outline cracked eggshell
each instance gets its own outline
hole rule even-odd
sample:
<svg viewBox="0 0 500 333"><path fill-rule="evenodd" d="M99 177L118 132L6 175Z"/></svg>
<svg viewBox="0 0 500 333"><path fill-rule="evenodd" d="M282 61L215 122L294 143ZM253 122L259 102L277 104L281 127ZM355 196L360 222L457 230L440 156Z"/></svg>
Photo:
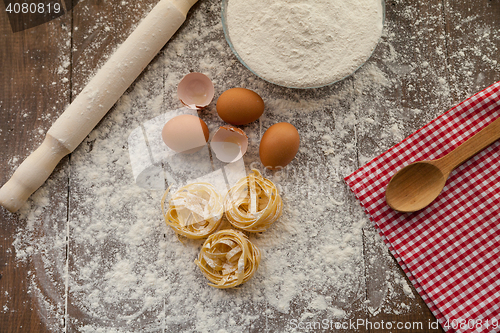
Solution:
<svg viewBox="0 0 500 333"><path fill-rule="evenodd" d="M164 126L162 130L162 138L166 145L173 150L180 153L193 153L200 150L207 143L209 136L209 131L205 122L197 116L186 114L175 117L169 120Z"/></svg>
<svg viewBox="0 0 500 333"><path fill-rule="evenodd" d="M214 88L213 84L209 78L205 75L201 73L194 72L186 75L179 83L177 91L178 97L183 104L188 107L192 109L202 109L209 105L212 100L214 96Z"/></svg>
<svg viewBox="0 0 500 333"><path fill-rule="evenodd" d="M241 159L246 152L248 147L248 138L244 131L238 128L228 125L226 125L219 128L212 138L210 145L216 156L221 161L227 163L231 163Z"/></svg>

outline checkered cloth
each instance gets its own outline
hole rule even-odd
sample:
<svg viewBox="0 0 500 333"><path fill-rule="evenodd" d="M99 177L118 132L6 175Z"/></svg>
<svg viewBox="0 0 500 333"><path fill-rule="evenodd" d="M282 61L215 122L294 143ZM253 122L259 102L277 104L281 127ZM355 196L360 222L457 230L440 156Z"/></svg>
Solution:
<svg viewBox="0 0 500 333"><path fill-rule="evenodd" d="M453 108L347 177L345 181L360 201L392 253L432 312L447 332L500 332L500 139L452 172L443 191L433 203L423 210L413 213L399 213L391 209L385 202L385 188L396 171L412 162L439 158L445 155L500 116L500 81Z"/></svg>

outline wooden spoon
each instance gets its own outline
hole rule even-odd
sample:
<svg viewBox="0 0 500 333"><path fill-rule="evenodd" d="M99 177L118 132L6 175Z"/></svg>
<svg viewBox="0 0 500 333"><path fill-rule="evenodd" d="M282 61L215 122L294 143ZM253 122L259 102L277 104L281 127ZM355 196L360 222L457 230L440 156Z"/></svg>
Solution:
<svg viewBox="0 0 500 333"><path fill-rule="evenodd" d="M393 176L388 185L386 191L386 201L389 206L395 210L402 212L414 212L423 209L433 201L440 193L445 185L450 173L457 167L482 150L500 138L500 117L465 142L443 157L435 160L426 160L413 163L401 169Z"/></svg>

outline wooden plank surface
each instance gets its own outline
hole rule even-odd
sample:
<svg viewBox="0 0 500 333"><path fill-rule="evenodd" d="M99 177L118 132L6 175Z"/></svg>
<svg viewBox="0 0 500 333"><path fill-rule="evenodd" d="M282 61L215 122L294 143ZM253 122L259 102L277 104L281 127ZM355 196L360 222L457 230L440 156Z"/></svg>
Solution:
<svg viewBox="0 0 500 333"><path fill-rule="evenodd" d="M498 1L480 0L461 5L454 1L444 1L445 28L447 34L446 63L449 74L448 78L453 104L464 100L469 96L485 88L500 79L500 65L499 60L500 38L498 31L500 24L500 5Z"/></svg>
<svg viewBox="0 0 500 333"><path fill-rule="evenodd" d="M159 106L151 101L160 100L165 109L176 108L175 84L180 77L170 77L170 72L208 71L221 91L236 85L247 85L266 92L266 97L277 99L283 96L291 100L323 99L328 102L330 96L347 90L338 104L327 102L323 111L309 110L308 116L325 119L323 136L310 136L303 146L305 150L323 149L325 154L309 161L305 155L299 167L306 169L313 163L332 164L331 153L342 152L337 171L328 170L337 180L328 179L329 184L342 187L341 177L390 147L453 105L497 80L500 76L500 34L500 2L484 0L476 1L386 1L386 29L381 42L370 61L353 76L336 85L314 91L294 91L259 82L237 63L226 47L221 49L214 40L222 38L222 31L217 27L219 2L197 4L185 25L163 52L168 57L178 56L175 62L168 62L160 55L130 89L119 104L119 110L140 109L146 112L137 119L112 111L71 157L63 160L49 180L23 209L19 215L0 210L0 332L44 332L52 330L73 332L92 327L111 325L114 318L101 317L98 322L85 299L99 299L94 295L82 295L82 284L107 280L106 271L94 270L95 276L85 276L82 268L92 263L100 252L122 248L119 244L109 244L89 250L76 236L95 219L114 219L102 208L87 205L99 192L98 181L83 179L90 164L99 173L106 173L107 167L94 164L93 159L99 159L111 131L119 131L121 125L131 129L150 118L146 110ZM0 58L2 65L0 77L0 182L5 182L19 163L40 144L47 129L110 54L125 38L156 1L120 2L82 0L69 13L37 27L14 33L4 12L0 14ZM359 280L356 287L336 304L349 310L351 320L367 320L373 323L422 323L425 332L443 332L428 326L435 319L388 252L368 220L357 237L362 241L363 256L358 268L342 277ZM260 332L275 326L290 331L289 321L305 310L299 300L286 315L271 311L244 327L245 331ZM346 200L345 207L327 209L313 221L314 225L328 228L320 219L348 213L361 221L366 218L352 194L344 187L335 190L336 200ZM154 324L166 309L153 309L129 325L131 331L140 331ZM209 36L197 31L194 20L204 18L218 35ZM201 114L209 120L210 131L220 125L212 106ZM36 246L37 237L54 240L54 247L50 252ZM206 57L221 57L220 64L214 68L203 60L202 47L207 47ZM262 119L258 127L265 128L284 117L277 115ZM164 326L165 331L196 329L188 324ZM298 109L284 115L293 116L299 126L307 126L307 121L301 122ZM357 329L338 330L344 332L375 332L379 330L363 326ZM393 332L421 332L419 325L409 329L398 329ZM298 189L308 184L292 182L288 190ZM257 314L261 310L248 304L246 311ZM117 185L126 184L124 173L116 179ZM132 302L122 305L134 310L139 304ZM334 217L331 223L342 223L342 218ZM15 253L16 245L28 253ZM251 138L251 146L258 144L258 138ZM96 285L96 292L103 291L104 285ZM127 326L126 319L120 319L119 324ZM150 94L162 90L160 97ZM326 137L327 144L317 144Z"/></svg>
<svg viewBox="0 0 500 333"><path fill-rule="evenodd" d="M7 181L15 167L42 142L44 134L69 100L69 71L58 71L58 67L69 59L70 46L71 16L62 16L51 22L23 31L13 33L2 4L0 18L0 57L2 65L0 77L0 127L2 163L0 167L1 183ZM0 332L47 332L45 323L49 322L52 327L63 329L64 324L60 319L64 316L65 307L64 300L59 297L44 299L47 303L42 305L38 303L39 298L33 296L42 290L32 288L34 283L55 288L42 291L53 295L64 294L64 285L55 286L38 282L46 279L44 263L40 259L40 255L36 243L29 247L30 253L23 254L17 253L13 244L16 237L23 242L31 242L28 238L23 238L25 228L39 228L35 224L30 206L45 195L51 198L44 209L35 213L40 218L50 219L52 224L65 230L67 210L67 159L64 159L42 189L31 198L29 203L17 214L11 214L4 209L0 210L0 306L3 310L0 315ZM64 259L66 255L66 246L53 248L53 265L64 268ZM45 305L52 306L61 317L41 319L45 314ZM41 229L37 233L42 236Z"/></svg>

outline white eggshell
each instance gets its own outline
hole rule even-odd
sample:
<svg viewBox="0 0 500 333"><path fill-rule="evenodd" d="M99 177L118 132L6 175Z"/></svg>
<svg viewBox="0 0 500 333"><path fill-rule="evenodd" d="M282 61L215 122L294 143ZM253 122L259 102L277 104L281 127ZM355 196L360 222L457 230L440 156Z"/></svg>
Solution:
<svg viewBox="0 0 500 333"><path fill-rule="evenodd" d="M200 109L204 108L209 105L212 100L214 96L214 88L213 84L209 78L205 75L201 73L194 72L186 75L180 82L177 89L178 97L183 104L192 109Z"/></svg>
<svg viewBox="0 0 500 333"><path fill-rule="evenodd" d="M210 145L216 156L221 161L227 163L231 163L241 159L246 152L248 147L248 137L241 129L228 125L226 125L219 128L212 138Z"/></svg>

